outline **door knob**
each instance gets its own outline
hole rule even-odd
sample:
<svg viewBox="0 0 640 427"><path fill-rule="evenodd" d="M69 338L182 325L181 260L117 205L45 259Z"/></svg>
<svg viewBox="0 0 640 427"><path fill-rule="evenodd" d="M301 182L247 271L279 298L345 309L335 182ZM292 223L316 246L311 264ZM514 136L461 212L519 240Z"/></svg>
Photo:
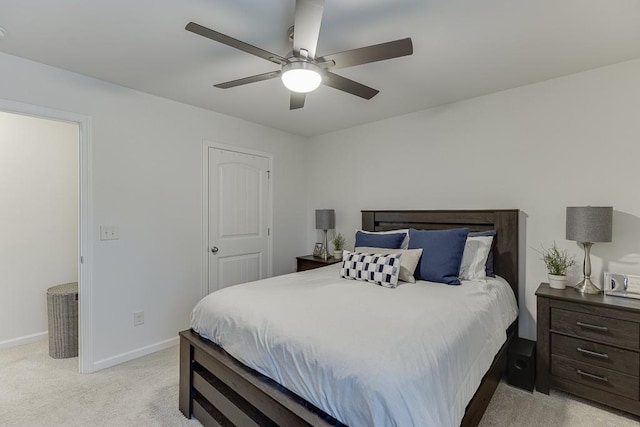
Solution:
<svg viewBox="0 0 640 427"><path fill-rule="evenodd" d="M219 251L219 248L215 246L214 246L212 247L211 248L211 252L215 254Z"/></svg>

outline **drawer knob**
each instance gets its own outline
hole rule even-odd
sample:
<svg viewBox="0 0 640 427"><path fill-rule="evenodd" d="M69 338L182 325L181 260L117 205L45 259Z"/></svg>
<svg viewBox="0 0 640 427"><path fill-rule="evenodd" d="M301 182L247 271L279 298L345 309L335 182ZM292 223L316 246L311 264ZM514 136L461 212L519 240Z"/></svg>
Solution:
<svg viewBox="0 0 640 427"><path fill-rule="evenodd" d="M596 331L607 332L608 328L604 326L592 325L593 324L584 323L579 321L575 323L578 324L576 325L586 329L598 330Z"/></svg>
<svg viewBox="0 0 640 427"><path fill-rule="evenodd" d="M578 347L575 349L580 353L590 356L604 359L608 359L609 358L608 354L596 352Z"/></svg>
<svg viewBox="0 0 640 427"><path fill-rule="evenodd" d="M583 371L579 369L576 369L576 372L580 375L589 378L604 382L608 382L608 379L605 377L593 374Z"/></svg>

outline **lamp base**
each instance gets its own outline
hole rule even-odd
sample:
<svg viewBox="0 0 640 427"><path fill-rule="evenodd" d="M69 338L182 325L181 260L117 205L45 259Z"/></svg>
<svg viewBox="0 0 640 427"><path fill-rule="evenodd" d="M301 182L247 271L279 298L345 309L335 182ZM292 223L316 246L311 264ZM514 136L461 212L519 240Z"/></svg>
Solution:
<svg viewBox="0 0 640 427"><path fill-rule="evenodd" d="M324 232L324 240L323 251L321 256L325 262L328 258L328 244L327 231L329 230L323 230Z"/></svg>
<svg viewBox="0 0 640 427"><path fill-rule="evenodd" d="M573 287L578 292L585 294L600 294L602 291L597 287L593 284L589 277L587 277Z"/></svg>

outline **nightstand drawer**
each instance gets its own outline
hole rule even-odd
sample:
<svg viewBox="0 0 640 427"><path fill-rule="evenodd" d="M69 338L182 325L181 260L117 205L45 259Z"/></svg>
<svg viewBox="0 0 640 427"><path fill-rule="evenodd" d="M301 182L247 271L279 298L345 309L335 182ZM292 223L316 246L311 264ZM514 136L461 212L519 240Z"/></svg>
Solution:
<svg viewBox="0 0 640 427"><path fill-rule="evenodd" d="M304 261L298 260L297 265L297 271L304 271L318 268L323 266L323 265L316 263L308 261Z"/></svg>
<svg viewBox="0 0 640 427"><path fill-rule="evenodd" d="M577 361L554 355L552 356L551 371L552 375L571 380L582 385L601 390L614 394L638 400L639 394L639 385L638 378L619 373L614 371Z"/></svg>
<svg viewBox="0 0 640 427"><path fill-rule="evenodd" d="M640 332L640 325L637 323L582 313L556 308L551 308L551 331L561 332L604 343L635 349L639 348Z"/></svg>
<svg viewBox="0 0 640 427"><path fill-rule="evenodd" d="M623 373L638 377L640 369L640 354L632 351L624 350L613 347L584 340L578 339L556 334L552 334L551 339L551 352L552 354L614 370Z"/></svg>
<svg viewBox="0 0 640 427"><path fill-rule="evenodd" d="M331 265L342 262L342 259L337 259L332 257L328 257L327 259L310 255L305 256L300 256L296 258L297 262L297 272L309 270L323 267Z"/></svg>

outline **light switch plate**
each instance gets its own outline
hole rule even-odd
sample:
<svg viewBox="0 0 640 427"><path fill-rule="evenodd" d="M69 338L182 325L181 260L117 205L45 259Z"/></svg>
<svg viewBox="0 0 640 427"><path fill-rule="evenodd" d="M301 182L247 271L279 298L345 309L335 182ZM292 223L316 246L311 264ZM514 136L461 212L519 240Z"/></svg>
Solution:
<svg viewBox="0 0 640 427"><path fill-rule="evenodd" d="M119 238L119 230L118 226L100 226L100 240L118 240Z"/></svg>

